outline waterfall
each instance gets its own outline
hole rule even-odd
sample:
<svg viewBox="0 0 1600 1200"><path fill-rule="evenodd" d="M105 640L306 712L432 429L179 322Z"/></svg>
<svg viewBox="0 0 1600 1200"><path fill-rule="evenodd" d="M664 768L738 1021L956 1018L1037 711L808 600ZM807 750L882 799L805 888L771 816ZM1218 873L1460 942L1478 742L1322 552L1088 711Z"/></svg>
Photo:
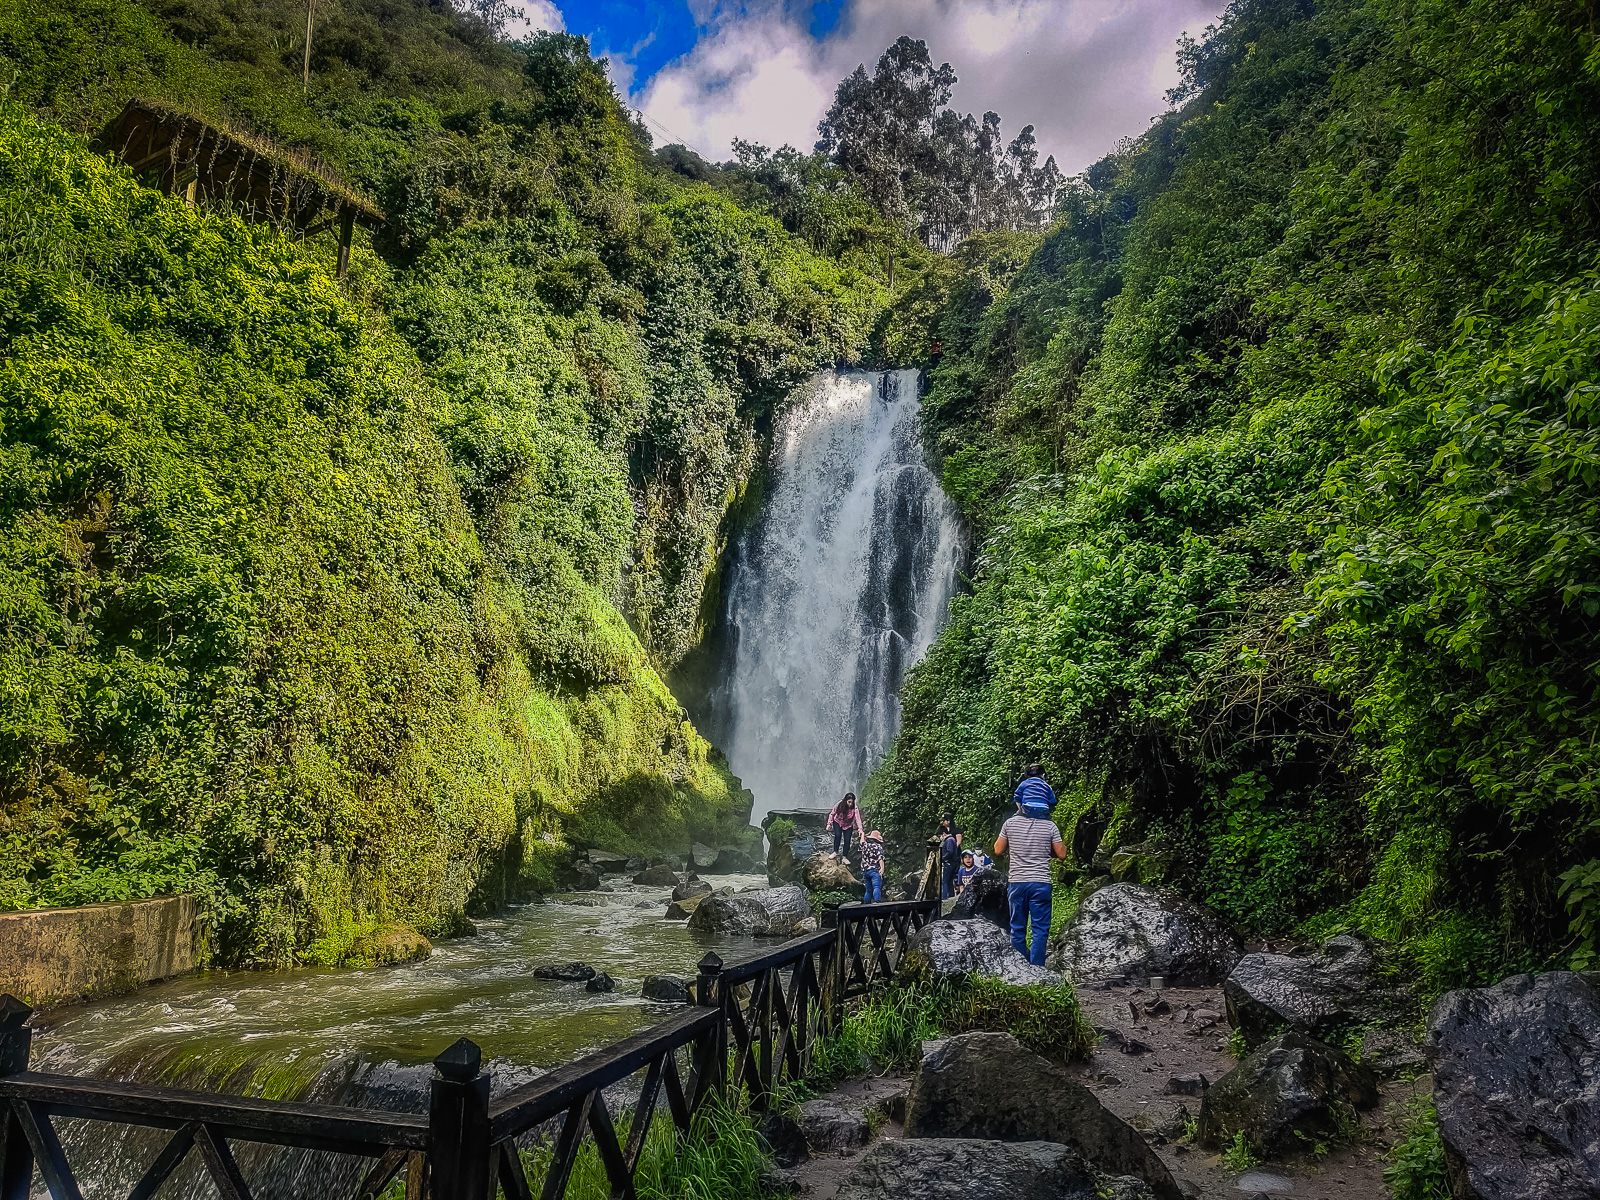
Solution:
<svg viewBox="0 0 1600 1200"><path fill-rule="evenodd" d="M924 654L943 623L966 547L963 523L925 461L920 443L917 371L827 372L814 377L796 396L774 432L769 492L762 520L733 550L726 604L723 679L711 697L713 729L727 752L731 769L756 796L756 819L771 808L823 807L861 786L900 728L899 690L908 668Z"/></svg>

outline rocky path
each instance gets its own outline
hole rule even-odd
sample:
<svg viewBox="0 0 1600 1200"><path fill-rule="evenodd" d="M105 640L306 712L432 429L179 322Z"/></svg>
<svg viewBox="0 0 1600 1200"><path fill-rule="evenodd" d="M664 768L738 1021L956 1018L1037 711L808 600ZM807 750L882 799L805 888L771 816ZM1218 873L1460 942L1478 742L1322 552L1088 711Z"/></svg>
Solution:
<svg viewBox="0 0 1600 1200"><path fill-rule="evenodd" d="M1223 1168L1218 1154L1192 1146L1181 1137L1185 1118L1199 1114L1199 1096L1174 1093L1198 1087L1197 1075L1214 1082L1232 1069L1236 1061L1226 1053L1229 1032L1220 989L1168 989L1160 995L1168 1011L1149 1016L1143 1011L1155 995L1141 987L1081 987L1077 995L1087 1018L1105 1033L1089 1061L1073 1069L1108 1109L1142 1132L1177 1176L1190 1180L1205 1200L1230 1200L1260 1194L1303 1197L1307 1200L1380 1200L1388 1194L1382 1183L1384 1154L1397 1135L1399 1121L1411 1100L1432 1091L1428 1077L1383 1087L1379 1106L1364 1116L1365 1143L1334 1147L1323 1157L1269 1162L1242 1175Z"/></svg>

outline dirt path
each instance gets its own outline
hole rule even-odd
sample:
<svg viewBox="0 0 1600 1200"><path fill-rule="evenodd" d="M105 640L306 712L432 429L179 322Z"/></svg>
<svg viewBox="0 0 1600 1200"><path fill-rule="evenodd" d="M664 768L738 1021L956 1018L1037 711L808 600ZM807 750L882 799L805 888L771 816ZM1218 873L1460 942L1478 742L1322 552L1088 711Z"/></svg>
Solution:
<svg viewBox="0 0 1600 1200"><path fill-rule="evenodd" d="M1213 1082L1231 1070L1235 1061L1225 1052L1229 1034L1220 989L1169 989L1162 993L1170 1012L1156 1017L1136 1016L1129 1004L1143 1005L1153 994L1139 987L1085 988L1077 992L1086 1017L1105 1033L1088 1062L1072 1068L1111 1111L1141 1131L1180 1180L1189 1180L1202 1200L1234 1200L1257 1196L1291 1196L1299 1200L1386 1200L1381 1171L1407 1104L1432 1090L1429 1078L1385 1085L1378 1108L1363 1116L1368 1139L1361 1145L1335 1147L1318 1160L1309 1156L1265 1163L1242 1175L1223 1168L1219 1154L1190 1145L1179 1132L1178 1105L1197 1116L1200 1097L1173 1094L1168 1083L1175 1076L1201 1074ZM832 1200L861 1151L818 1155L793 1170L807 1200ZM908 1073L852 1080L825 1097L855 1108L870 1109L910 1086ZM903 1126L885 1121L877 1137L903 1137ZM1195 1013L1218 1013L1216 1021L1193 1017Z"/></svg>

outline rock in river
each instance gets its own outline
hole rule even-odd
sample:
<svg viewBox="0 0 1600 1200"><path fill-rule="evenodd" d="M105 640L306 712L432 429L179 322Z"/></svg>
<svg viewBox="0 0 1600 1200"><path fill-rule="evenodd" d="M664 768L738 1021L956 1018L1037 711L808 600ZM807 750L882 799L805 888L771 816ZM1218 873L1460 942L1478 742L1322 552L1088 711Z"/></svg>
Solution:
<svg viewBox="0 0 1600 1200"><path fill-rule="evenodd" d="M1009 931L1009 908L1007 876L992 868L986 868L974 875L954 904L948 917L955 920L983 919Z"/></svg>
<svg viewBox="0 0 1600 1200"><path fill-rule="evenodd" d="M1215 913L1169 889L1152 889L1132 884L1116 884L1101 888L1089 895L1052 941L1046 964L1080 983L1120 977L1142 980L1154 975L1165 977L1169 986L1211 986L1226 978L1242 955L1239 940Z"/></svg>
<svg viewBox="0 0 1600 1200"><path fill-rule="evenodd" d="M952 921L940 920L931 922L911 936L909 948L924 953L935 977L974 974L994 977L1012 985L1055 984L1062 982L1059 975L1030 963L1012 947L1009 933L984 920Z"/></svg>
<svg viewBox="0 0 1600 1200"><path fill-rule="evenodd" d="M1061 1066L1027 1050L1010 1034L977 1032L925 1043L908 1102L905 1130L907 1138L985 1138L1011 1142L1041 1140L1072 1145L1098 1172L1135 1176L1147 1183L1160 1200L1181 1200L1181 1192L1168 1169L1137 1132L1103 1107L1098 1098Z"/></svg>
<svg viewBox="0 0 1600 1200"><path fill-rule="evenodd" d="M969 1139L936 1138L912 1140L887 1139L877 1143L848 1175L837 1193L838 1200L1097 1200L1096 1179L1078 1154L1065 1145L1038 1141L1004 1143Z"/></svg>
<svg viewBox="0 0 1600 1200"><path fill-rule="evenodd" d="M1374 1075L1336 1049L1290 1029L1259 1047L1206 1091L1200 1107L1198 1136L1203 1145L1226 1146L1240 1131L1254 1153L1264 1155L1299 1147L1298 1133L1315 1139L1339 1132L1354 1108L1371 1107L1378 1099Z"/></svg>
<svg viewBox="0 0 1600 1200"><path fill-rule="evenodd" d="M617 987L614 980L607 972L596 972L593 977L586 981L585 988L587 992L597 994L614 992Z"/></svg>
<svg viewBox="0 0 1600 1200"><path fill-rule="evenodd" d="M695 877L688 877L679 881L675 881L676 885L671 894L671 900L677 901L710 895L714 889L709 883L702 881Z"/></svg>
<svg viewBox="0 0 1600 1200"><path fill-rule="evenodd" d="M642 981L641 994L643 998L662 1002L687 1003L689 999L688 981L684 977L671 974L646 975Z"/></svg>
<svg viewBox="0 0 1600 1200"><path fill-rule="evenodd" d="M693 895L671 901L666 910L665 915L668 919L683 920L689 919L701 902L710 895L709 889L707 892Z"/></svg>
<svg viewBox="0 0 1600 1200"><path fill-rule="evenodd" d="M1472 1200L1589 1200L1600 1197L1600 972L1514 975L1489 988L1450 991L1433 1006L1427 1030L1441 1138L1454 1195Z"/></svg>
<svg viewBox="0 0 1600 1200"><path fill-rule="evenodd" d="M347 966L378 966L399 964L427 958L432 952L432 943L408 925L393 923L378 928L356 939L342 961Z"/></svg>
<svg viewBox="0 0 1600 1200"><path fill-rule="evenodd" d="M1255 1047L1283 1028L1292 1028L1322 1040L1331 1040L1342 1030L1398 1017L1407 999L1404 994L1381 986L1376 977L1378 962L1371 943L1360 936L1344 934L1327 939L1317 955L1300 956L1260 953L1244 954L1222 985L1230 1023L1241 1032L1247 1044Z"/></svg>
<svg viewBox="0 0 1600 1200"><path fill-rule="evenodd" d="M698 903L689 919L689 929L727 934L784 937L791 936L799 923L813 914L806 891L797 884L730 896L714 895L705 897Z"/></svg>
<svg viewBox="0 0 1600 1200"><path fill-rule="evenodd" d="M595 977L597 973L595 969L581 962L542 965L534 969L533 974L535 978L552 979L573 982L585 982Z"/></svg>
<svg viewBox="0 0 1600 1200"><path fill-rule="evenodd" d="M668 887L676 886L678 882L678 875L668 865L657 865L646 868L632 877L632 882L636 885L645 886Z"/></svg>

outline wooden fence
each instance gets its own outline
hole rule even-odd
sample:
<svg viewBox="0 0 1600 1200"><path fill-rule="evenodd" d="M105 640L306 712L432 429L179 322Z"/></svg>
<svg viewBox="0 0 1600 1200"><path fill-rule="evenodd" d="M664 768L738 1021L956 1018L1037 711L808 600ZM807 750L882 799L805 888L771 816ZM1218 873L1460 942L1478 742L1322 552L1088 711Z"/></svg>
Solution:
<svg viewBox="0 0 1600 1200"><path fill-rule="evenodd" d="M841 906L834 928L787 942L746 962L726 965L714 951L700 961L693 1006L682 1014L491 1100L491 1079L476 1045L464 1037L436 1058L427 1114L377 1112L337 1106L269 1101L214 1093L28 1071L31 1009L7 995L0 1002L0 1200L28 1200L37 1174L54 1200L86 1200L52 1121L77 1118L173 1131L126 1199L149 1200L195 1149L223 1200L253 1200L229 1143L254 1142L372 1159L351 1200L371 1200L402 1177L406 1200L493 1200L497 1186L507 1200L533 1200L520 1149L552 1131L555 1140L541 1190L541 1200L561 1200L584 1139L591 1139L617 1200L634 1200L634 1181L652 1122L663 1107L680 1137L689 1135L694 1115L711 1097L744 1091L753 1109L763 1111L786 1081L804 1076L817 1041L840 1026L845 1001L894 976L910 935L938 915L938 900ZM604 1092L642 1071L643 1077L626 1138L620 1137Z"/></svg>

